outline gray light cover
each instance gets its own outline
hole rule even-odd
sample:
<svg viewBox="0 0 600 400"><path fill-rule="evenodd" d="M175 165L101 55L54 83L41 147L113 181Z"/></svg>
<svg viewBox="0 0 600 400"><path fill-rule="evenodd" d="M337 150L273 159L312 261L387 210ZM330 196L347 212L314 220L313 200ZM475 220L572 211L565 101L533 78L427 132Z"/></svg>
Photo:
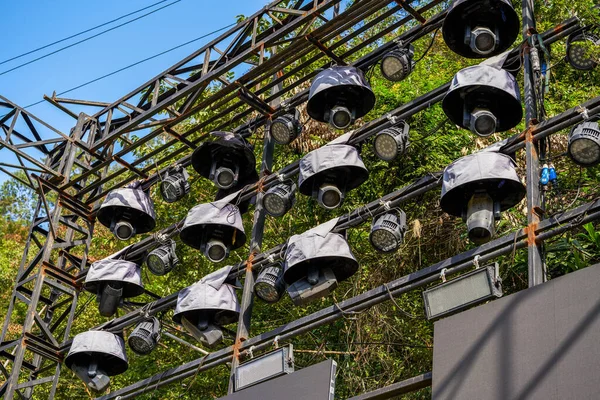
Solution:
<svg viewBox="0 0 600 400"><path fill-rule="evenodd" d="M444 170L441 199L441 208L449 214L460 217L465 206L475 190L485 189L494 200L500 203L502 211L507 209L519 203L525 195L525 188L516 172L516 165L512 158L506 155L490 151L482 151L458 159Z"/></svg>
<svg viewBox="0 0 600 400"><path fill-rule="evenodd" d="M329 232L329 228L320 231L314 229L301 235L297 235L290 238L285 255L284 274L283 278L287 284L292 284L307 275L308 268L310 264L317 263L323 267L327 267L331 268L339 283L340 282L349 278L357 271L359 266L347 242L342 235Z"/></svg>
<svg viewBox="0 0 600 400"><path fill-rule="evenodd" d="M123 283L123 297L126 298L141 295L144 291L141 274L141 268L136 264L130 261L114 259L103 259L92 264L87 274L84 285L84 289L94 294L98 293L98 285L103 282L114 281Z"/></svg>
<svg viewBox="0 0 600 400"><path fill-rule="evenodd" d="M104 370L108 376L112 376L120 374L124 372L128 369L128 362L123 338L110 332L100 331L89 331L78 334L74 338L68 354L65 359L65 364L70 370L74 363L81 365L89 365L92 358L95 358L98 362L98 368Z"/></svg>
<svg viewBox="0 0 600 400"><path fill-rule="evenodd" d="M454 77L446 95L443 100L442 107L445 113L453 123L464 128L469 129L463 123L463 110L465 102L475 98L484 99L487 104L481 105L489 109L497 119L496 131L501 132L513 128L521 121L523 114L518 84L516 80L509 72L486 65L478 65L465 68L459 71Z"/></svg>
<svg viewBox="0 0 600 400"><path fill-rule="evenodd" d="M323 172L330 171L341 175L342 178L347 178L346 189L348 191L357 187L368 179L368 171L358 153L357 149L352 146L343 144L337 144L324 146L307 154L300 160L299 188L300 193L311 196L314 182L318 185L323 178Z"/></svg>
<svg viewBox="0 0 600 400"><path fill-rule="evenodd" d="M326 110L332 108L340 97L344 97L344 105L350 108L355 107L356 111L355 118L360 118L369 112L375 104L375 96L362 71L356 67L350 66L334 66L319 73L314 79L310 87L309 98L307 105L307 111L310 116L317 121L326 122L324 118L324 114Z"/></svg>
<svg viewBox="0 0 600 400"><path fill-rule="evenodd" d="M201 243L202 235L205 230L210 230L218 226L226 231L226 236L232 239L231 246L232 250L240 247L244 245L246 240L241 213L237 206L229 203L227 197L220 201L200 204L193 207L188 213L184 222L180 235L181 240L188 245L199 250Z"/></svg>
<svg viewBox="0 0 600 400"><path fill-rule="evenodd" d="M212 310L215 314L215 322L219 325L225 325L237 321L239 315L240 309L234 286L225 282L232 268L231 266L227 266L207 275L195 284L183 289L179 293L173 319L176 323L181 323L181 318L188 313L192 314L201 310Z"/></svg>
<svg viewBox="0 0 600 400"><path fill-rule="evenodd" d="M203 177L208 178L213 160L214 152L230 152L231 158L237 162L239 167L239 180L242 180L255 171L256 165L255 156L250 145L239 136L229 132L218 131L210 133L215 139L201 143L199 147L194 152L192 156L192 166Z"/></svg>
<svg viewBox="0 0 600 400"><path fill-rule="evenodd" d="M110 227L111 219L116 215L121 213L126 210L131 214L131 218L127 220L136 228L136 234L146 233L152 231L156 225L153 201L148 194L139 188L141 186L138 180L127 187L113 190L107 195L97 214L97 218L103 226Z"/></svg>

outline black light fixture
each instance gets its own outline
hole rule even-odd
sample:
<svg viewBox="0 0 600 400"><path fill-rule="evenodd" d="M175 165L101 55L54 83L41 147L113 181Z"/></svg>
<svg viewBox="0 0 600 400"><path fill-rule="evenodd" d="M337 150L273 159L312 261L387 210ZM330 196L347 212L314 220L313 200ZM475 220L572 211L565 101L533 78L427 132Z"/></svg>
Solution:
<svg viewBox="0 0 600 400"><path fill-rule="evenodd" d="M391 127L383 130L377 133L374 139L373 146L374 151L378 158L388 162L405 153L408 146L410 126L404 121L400 121L397 126Z"/></svg>
<svg viewBox="0 0 600 400"><path fill-rule="evenodd" d="M373 107L375 103L375 96L362 71L354 66L335 66L322 71L316 76L311 85L307 107L307 111L310 117L318 121L330 123L334 128L343 129L349 126L357 119L367 114Z"/></svg>
<svg viewBox="0 0 600 400"><path fill-rule="evenodd" d="M374 219L369 237L371 243L375 249L381 252L386 253L394 251L402 244L407 227L406 222L406 214L401 210L395 210L384 214Z"/></svg>
<svg viewBox="0 0 600 400"><path fill-rule="evenodd" d="M381 61L381 72L385 79L394 82L398 82L404 80L412 71L415 64L413 60L414 54L414 47L410 43L407 47L399 46L393 50L384 55Z"/></svg>
<svg viewBox="0 0 600 400"><path fill-rule="evenodd" d="M138 355L146 355L152 352L158 344L160 337L161 326L159 320L155 317L151 318L151 319L138 323L131 334L129 335L128 342L130 348Z"/></svg>
<svg viewBox="0 0 600 400"><path fill-rule="evenodd" d="M597 53L600 46L600 37L590 30L584 30L579 32L571 34L568 38L566 48L566 59L573 68L584 71L591 70L597 66L599 61L598 56L594 57L594 53Z"/></svg>
<svg viewBox="0 0 600 400"><path fill-rule="evenodd" d="M225 201L216 202L200 204L192 208L188 213L180 233L181 240L186 244L194 248L201 250L208 259L212 262L219 262L228 257L230 251L242 247L246 240L246 236L243 227L241 214L239 210L236 206Z"/></svg>
<svg viewBox="0 0 600 400"><path fill-rule="evenodd" d="M455 0L449 10L442 28L443 38L448 47L454 52L466 58L481 58L490 57L501 53L508 49L518 37L520 24L518 16L509 0Z"/></svg>
<svg viewBox="0 0 600 400"><path fill-rule="evenodd" d="M146 190L142 189L142 181L137 181L128 185L124 188L116 189L109 192L98 212L97 217L101 224L109 228L118 239L123 240L127 240L135 235L150 232L156 226L154 207L153 203Z"/></svg>
<svg viewBox="0 0 600 400"><path fill-rule="evenodd" d="M501 212L519 203L525 195L526 191L517 174L515 162L509 156L499 153L488 151L482 151L458 159L444 170L441 199L440 204L442 209L449 214L463 218L467 225L469 239L476 244L482 244L491 240L495 233L495 221L500 218Z"/></svg>
<svg viewBox="0 0 600 400"><path fill-rule="evenodd" d="M128 369L128 362L126 354L124 340L119 336L109 332L103 331L89 331L75 335L68 354L65 359L65 365L70 369L85 383L87 387L98 393L102 392L107 389L110 383L110 376L118 375L124 372Z"/></svg>
<svg viewBox="0 0 600 400"><path fill-rule="evenodd" d="M514 127L521 121L523 114L518 84L515 79L509 72L486 65L478 65L463 69L455 75L442 103L442 108L449 119L455 124L469 130L479 136L485 137L497 132L505 131Z"/></svg>
<svg viewBox="0 0 600 400"><path fill-rule="evenodd" d="M295 194L297 187L295 183L290 181L281 183L269 188L262 198L262 203L265 210L270 216L279 217L285 215L293 206L295 202Z"/></svg>
<svg viewBox="0 0 600 400"><path fill-rule="evenodd" d="M146 258L146 264L152 273L159 276L165 275L171 271L179 262L179 260L176 254L176 244L174 240L167 238L162 238L160 246L151 251Z"/></svg>
<svg viewBox="0 0 600 400"><path fill-rule="evenodd" d="M343 144L334 144L322 147L311 152L300 160L299 189L300 193L311 196L318 201L319 205L326 209L333 209L340 206L346 193L362 184L368 177L368 172L355 147Z"/></svg>
<svg viewBox="0 0 600 400"><path fill-rule="evenodd" d="M257 278L254 285L254 291L260 299L268 303L275 303L279 301L285 290L285 283L283 280L283 270L281 265L276 266L271 266L263 268Z"/></svg>
<svg viewBox="0 0 600 400"><path fill-rule="evenodd" d="M190 191L189 176L187 170L180 165L176 165L168 170L165 177L160 181L160 192L164 201L168 203L173 203L181 199Z"/></svg>
<svg viewBox="0 0 600 400"><path fill-rule="evenodd" d="M599 123L588 121L579 124L572 128L568 140L568 152L572 160L577 164L581 166L587 167L596 165L600 163L600 130Z"/></svg>
<svg viewBox="0 0 600 400"><path fill-rule="evenodd" d="M276 118L270 125L270 132L271 136L276 143L282 145L287 145L293 141L301 134L303 127L300 121L299 111L295 110L293 114L289 113Z"/></svg>

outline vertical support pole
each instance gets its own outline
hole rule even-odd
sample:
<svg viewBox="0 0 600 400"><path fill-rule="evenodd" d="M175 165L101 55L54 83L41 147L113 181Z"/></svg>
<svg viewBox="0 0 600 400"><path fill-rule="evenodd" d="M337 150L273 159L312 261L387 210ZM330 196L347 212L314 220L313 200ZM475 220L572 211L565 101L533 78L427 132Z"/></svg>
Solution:
<svg viewBox="0 0 600 400"><path fill-rule="evenodd" d="M532 55L530 51L530 46L526 44L524 54L524 91L526 130L526 169L527 191L528 245L528 284L530 288L546 281L544 261L542 255L542 245L535 242L535 231L540 221L541 197L539 182L540 175L539 160L539 143L533 141L531 130L534 125L538 123L538 113L535 86L535 79L532 61ZM535 27L534 5L533 0L522 0L523 38L529 43L530 36Z"/></svg>

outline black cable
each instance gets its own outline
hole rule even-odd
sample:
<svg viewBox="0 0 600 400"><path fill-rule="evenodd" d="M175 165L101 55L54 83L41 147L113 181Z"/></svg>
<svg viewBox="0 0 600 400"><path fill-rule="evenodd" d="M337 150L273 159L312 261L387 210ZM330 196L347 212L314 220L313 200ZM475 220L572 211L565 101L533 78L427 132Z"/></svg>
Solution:
<svg viewBox="0 0 600 400"><path fill-rule="evenodd" d="M64 38L58 40L40 47L34 49L13 57L0 62L0 65L4 64L11 61L44 49L73 38L102 27L132 15L153 7L160 4L165 2L169 0L162 0L155 3L140 9L134 11L98 25Z"/></svg>
<svg viewBox="0 0 600 400"><path fill-rule="evenodd" d="M8 73L26 66L43 59L67 49L97 37L126 25L171 6L183 0L175 0L173 2L130 20L123 23L115 26L91 36L61 48L24 63L16 66L7 70L0 72L0 76L4 75Z"/></svg>
<svg viewBox="0 0 600 400"><path fill-rule="evenodd" d="M436 36L440 29L439 26L434 32L433 36L429 45L423 54L415 62L415 64L419 62L425 57L432 47L435 41Z"/></svg>

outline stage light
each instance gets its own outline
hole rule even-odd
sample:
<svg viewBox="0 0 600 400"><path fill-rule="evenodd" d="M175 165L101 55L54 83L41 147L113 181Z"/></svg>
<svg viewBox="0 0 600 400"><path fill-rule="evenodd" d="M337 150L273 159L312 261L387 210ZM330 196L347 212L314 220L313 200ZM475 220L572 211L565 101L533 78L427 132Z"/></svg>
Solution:
<svg viewBox="0 0 600 400"><path fill-rule="evenodd" d="M407 227L406 222L406 214L401 210L396 210L382 215L378 218L374 219L369 237L371 243L376 250L386 253L394 251L402 244Z"/></svg>
<svg viewBox="0 0 600 400"><path fill-rule="evenodd" d="M289 344L272 351L254 358L238 366L235 371L235 392L265 381L287 374L294 373L294 367L293 346Z"/></svg>
<svg viewBox="0 0 600 400"><path fill-rule="evenodd" d="M343 144L325 145L309 153L300 160L299 189L300 193L311 196L318 201L319 205L327 209L337 208L342 202L346 193L362 184L368 177L368 172L355 147Z"/></svg>
<svg viewBox="0 0 600 400"><path fill-rule="evenodd" d="M362 71L356 67L348 66L334 66L319 73L311 84L307 106L307 111L311 118L323 122L327 122L338 129L346 128L359 118L367 114L373 107L375 103L375 96Z"/></svg>
<svg viewBox="0 0 600 400"><path fill-rule="evenodd" d="M406 122L402 121L397 126L385 129L377 133L374 139L373 146L374 151L378 158L385 161L391 161L400 155L404 154L407 148L408 144L410 127Z"/></svg>
<svg viewBox="0 0 600 400"><path fill-rule="evenodd" d="M176 254L176 244L174 240L170 239L165 239L161 245L150 252L146 259L146 263L150 271L155 275L162 276L170 272L179 262L179 260Z"/></svg>
<svg viewBox="0 0 600 400"><path fill-rule="evenodd" d="M460 158L446 168L443 177L442 192L440 204L442 209L449 214L462 218L467 224L469 239L479 245L490 241L495 233L495 221L500 218L501 212L519 203L525 195L525 188L517 175L515 162L507 155L489 151L483 151Z"/></svg>
<svg viewBox="0 0 600 400"><path fill-rule="evenodd" d="M281 266L271 266L262 269L254 285L254 291L260 299L268 303L275 303L279 301L285 290L285 284L282 277L282 270Z"/></svg>
<svg viewBox="0 0 600 400"><path fill-rule="evenodd" d="M484 58L500 54L509 48L518 36L520 24L518 16L509 0L455 0L451 6L445 19L442 29L444 41L453 52L468 58Z"/></svg>
<svg viewBox="0 0 600 400"><path fill-rule="evenodd" d="M407 47L399 47L389 52L383 56L381 63L381 72L385 79L394 82L398 82L404 80L412 71L414 67L413 56L414 58L414 47L410 45Z"/></svg>
<svg viewBox="0 0 600 400"><path fill-rule="evenodd" d="M161 327L159 321L155 316L149 320L138 323L128 339L129 346L137 355L146 355L152 352L157 345L160 338L160 333Z"/></svg>
<svg viewBox="0 0 600 400"><path fill-rule="evenodd" d="M124 188L116 189L109 192L98 212L97 217L101 224L109 228L116 237L121 240L127 240L135 235L150 232L156 226L154 207L153 203L146 190L142 190L142 181L136 181Z"/></svg>
<svg viewBox="0 0 600 400"><path fill-rule="evenodd" d="M268 214L275 217L279 217L284 215L291 209L295 202L295 192L297 188L293 182L284 182L274 186L267 190L262 199L262 203L265 210Z"/></svg>
<svg viewBox="0 0 600 400"><path fill-rule="evenodd" d="M68 354L65 359L65 365L70 369L92 390L97 393L103 392L110 384L110 376L114 376L125 372L128 368L128 362L123 339L119 336L109 332L103 331L89 331L75 335Z"/></svg>
<svg viewBox="0 0 600 400"><path fill-rule="evenodd" d="M144 289L141 277L141 271L138 265L130 261L108 258L93 263L88 271L83 288L87 291L97 295L97 299L99 303L99 310L101 315L107 317L114 315L122 299L139 296L144 293Z"/></svg>
<svg viewBox="0 0 600 400"><path fill-rule="evenodd" d="M286 114L273 120L270 127L271 136L276 143L282 145L287 145L293 141L301 134L303 127L299 119L299 113L297 112L294 114Z"/></svg>
<svg viewBox="0 0 600 400"><path fill-rule="evenodd" d="M523 114L518 84L515 79L509 72L485 65L477 65L460 70L454 77L442 104L443 111L453 123L469 130L479 136L485 137L497 132L502 132L513 128L521 121Z"/></svg>
<svg viewBox="0 0 600 400"><path fill-rule="evenodd" d="M289 285L287 291L295 305L301 306L328 295L337 287L338 283L351 277L358 269L358 263L353 255L347 242L342 236L336 233L327 233L315 231L309 232L290 238L285 256L284 272L283 279Z"/></svg>
<svg viewBox="0 0 600 400"><path fill-rule="evenodd" d="M219 262L228 257L230 251L242 247L246 240L240 212L236 206L225 201L206 203L197 205L190 210L184 222L180 235L181 240L186 244L203 252L206 257L212 262Z"/></svg>
<svg viewBox="0 0 600 400"><path fill-rule="evenodd" d="M423 294L426 315L429 320L436 319L463 311L470 307L480 304L488 300L501 297L502 295L502 287L498 272L498 263L476 269L457 278L443 283L435 287L425 290Z"/></svg>
<svg viewBox="0 0 600 400"><path fill-rule="evenodd" d="M566 52L566 59L572 67L578 70L591 70L597 66L599 60L597 52L600 45L600 37L588 31L575 33L570 35L567 41Z"/></svg>
<svg viewBox="0 0 600 400"><path fill-rule="evenodd" d="M600 163L600 128L598 122L584 122L573 127L569 135L568 142L568 152L572 160L577 164L586 167L593 166Z"/></svg>
<svg viewBox="0 0 600 400"><path fill-rule="evenodd" d="M190 191L189 176L186 169L179 165L176 165L167 171L166 177L163 178L160 183L160 192L164 201L168 203L173 203L183 198Z"/></svg>

